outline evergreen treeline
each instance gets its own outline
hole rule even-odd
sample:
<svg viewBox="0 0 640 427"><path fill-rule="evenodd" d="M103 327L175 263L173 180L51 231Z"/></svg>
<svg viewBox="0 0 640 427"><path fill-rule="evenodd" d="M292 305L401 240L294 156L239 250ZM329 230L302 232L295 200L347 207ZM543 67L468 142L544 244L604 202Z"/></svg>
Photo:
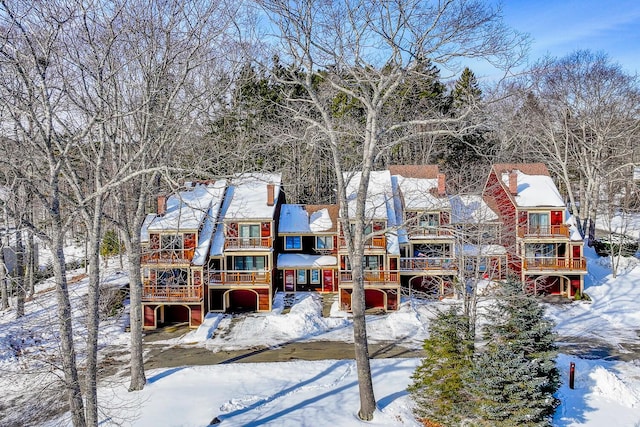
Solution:
<svg viewBox="0 0 640 427"><path fill-rule="evenodd" d="M424 343L425 358L412 376L413 382L408 389L416 404L415 414L429 427L467 425L490 426L525 426L538 427L549 426L558 401L553 395L560 386L559 373L555 365L556 349L552 322L544 318L544 310L534 297L524 293L519 283L515 281L507 281L496 296L495 304L488 310L486 326L482 329L482 345L474 346L475 339L469 332L469 321L454 307L439 313L430 326L430 336Z"/></svg>
<svg viewBox="0 0 640 427"><path fill-rule="evenodd" d="M246 64L235 77L230 77L235 83L229 97L222 102L218 117L209 124L207 137L216 151L212 156L223 155L227 157L226 161L215 164L226 164L227 170L216 170L217 174L229 174L250 169L282 172L288 203L335 203L335 181L331 155L325 144L313 142L319 135L291 118L306 108L305 90L283 82L292 80L286 76L297 72L274 58L269 68L255 64ZM396 164L438 164L446 174L452 191L474 191L473 185L481 183L487 168L494 159L496 143L488 129L479 126L483 119L477 115L470 115L468 111L481 111L482 92L474 74L469 68L465 68L458 80L448 86L441 81L439 69L425 58L412 65L412 70L407 72L401 88L388 104L384 115L390 123L434 116L461 118L458 129L451 129L450 135L435 135L423 129L402 130L388 135L389 148L376 155L376 167L381 168ZM342 93L334 91L322 79L323 73L319 73L313 85L322 86L334 116L341 118L350 131L363 125L365 113L361 104ZM361 157L359 140L345 143L340 149L349 170L358 170Z"/></svg>

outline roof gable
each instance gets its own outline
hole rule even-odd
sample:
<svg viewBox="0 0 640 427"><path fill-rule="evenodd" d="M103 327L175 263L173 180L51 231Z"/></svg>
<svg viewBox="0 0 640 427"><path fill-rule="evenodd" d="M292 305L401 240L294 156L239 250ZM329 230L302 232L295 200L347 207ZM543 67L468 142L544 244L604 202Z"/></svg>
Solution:
<svg viewBox="0 0 640 427"><path fill-rule="evenodd" d="M231 198L224 220L230 220L273 219L280 191L281 178L280 174L252 174L240 176L232 180L230 185L233 189L232 193L226 195ZM268 185L274 185L274 201L273 205L267 204Z"/></svg>

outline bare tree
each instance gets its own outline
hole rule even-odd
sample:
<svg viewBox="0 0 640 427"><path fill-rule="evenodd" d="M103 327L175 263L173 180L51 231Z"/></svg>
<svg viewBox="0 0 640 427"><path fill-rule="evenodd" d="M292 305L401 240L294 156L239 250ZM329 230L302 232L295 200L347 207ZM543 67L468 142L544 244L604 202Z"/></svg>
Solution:
<svg viewBox="0 0 640 427"><path fill-rule="evenodd" d="M631 225L640 212L640 189L630 179L633 173L632 168L626 168L608 179L603 186L599 203L598 215L600 227L598 231L598 238L594 244L599 246L609 254L612 277L617 277L622 257L627 256L632 256L636 249L638 241L635 237L631 237Z"/></svg>
<svg viewBox="0 0 640 427"><path fill-rule="evenodd" d="M0 161L44 206L48 215L46 229L38 227L31 223L23 223L50 245L53 255L53 267L56 285L58 327L60 334L62 368L69 406L74 425L79 426L85 425L84 407L78 376L71 318L71 309L67 284L65 258L63 249L65 232L71 217L64 212L64 187L61 181L66 156L72 147L71 140L61 133L60 120L68 119L63 84L60 56L61 51L60 36L73 12L68 5L54 2L39 3L37 8L29 2L2 2L0 4L0 26L3 30L0 45L0 98L5 116L3 147L6 154ZM17 219L19 212L11 211L10 216Z"/></svg>
<svg viewBox="0 0 640 427"><path fill-rule="evenodd" d="M544 160L560 181L563 189L568 194L570 207L577 220L577 226L582 236L593 240L600 196L606 182L628 167L639 132L640 94L637 77L625 74L618 65L613 63L602 53L595 54L588 51L578 51L563 58L543 61L535 66L524 80L514 87L515 98L519 105L510 104L511 114L502 109L504 119L510 121L504 125L509 139L522 148L523 160Z"/></svg>
<svg viewBox="0 0 640 427"><path fill-rule="evenodd" d="M128 257L130 304L131 358L130 370L131 374L130 391L141 390L145 384L142 342L143 316L141 304L142 288L140 269L141 244L140 229L149 210L149 200L155 198L160 190L161 175L170 180L171 172L191 175L195 169L202 171L216 170L216 165L204 164L207 159L202 157L202 124L211 112L216 100L228 89L225 82L219 79L220 70L229 66L233 45L227 35L237 8L224 2L185 3L173 0L159 3L128 2L118 19L119 33L117 46L112 57L114 73L107 89L110 109L113 113L108 125L112 136L109 145L109 168L112 172L111 183L116 207L109 219L118 226ZM181 156L198 146L201 150L193 164L188 164Z"/></svg>
<svg viewBox="0 0 640 427"><path fill-rule="evenodd" d="M390 106L408 76L420 72L419 66L425 57L440 66L456 67L460 58L477 57L492 59L501 66L508 67L514 58L515 49L523 46L524 38L502 26L499 11L481 2L471 1L428 2L422 1L348 1L332 2L263 0L258 2L271 20L275 52L291 64L291 71L280 77L282 83L301 87L305 96L288 95L286 101L292 118L306 124L305 137L311 143L324 145L332 154L341 219L354 281L352 299L355 351L360 393L360 409L357 415L364 420L371 420L376 406L372 384L367 343L362 259L364 252L366 217L365 207L370 175L378 156L403 141L425 134L448 134L465 131L457 126L467 114L452 118L435 109L422 111L420 116L402 120ZM347 205L347 172L361 170L354 211L350 213ZM345 163L343 151L355 152L360 160L354 164ZM356 109L358 114L348 114Z"/></svg>

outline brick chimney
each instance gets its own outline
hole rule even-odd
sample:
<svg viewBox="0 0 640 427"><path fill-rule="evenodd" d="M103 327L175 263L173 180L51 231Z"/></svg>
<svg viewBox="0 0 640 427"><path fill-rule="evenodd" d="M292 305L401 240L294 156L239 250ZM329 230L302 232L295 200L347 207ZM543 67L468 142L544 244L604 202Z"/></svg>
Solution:
<svg viewBox="0 0 640 427"><path fill-rule="evenodd" d="M517 190L517 178L518 174L516 170L512 170L509 174L509 192L513 195L517 195L518 191Z"/></svg>
<svg viewBox="0 0 640 427"><path fill-rule="evenodd" d="M445 174L443 173L438 173L437 176L437 192L438 196L442 197L446 195L445 186Z"/></svg>
<svg viewBox="0 0 640 427"><path fill-rule="evenodd" d="M267 183L267 205L269 206L273 206L275 202L275 186L273 183L269 183L268 185Z"/></svg>
<svg viewBox="0 0 640 427"><path fill-rule="evenodd" d="M157 215L161 216L165 214L166 213L167 205L167 196L165 195L159 195L157 198Z"/></svg>

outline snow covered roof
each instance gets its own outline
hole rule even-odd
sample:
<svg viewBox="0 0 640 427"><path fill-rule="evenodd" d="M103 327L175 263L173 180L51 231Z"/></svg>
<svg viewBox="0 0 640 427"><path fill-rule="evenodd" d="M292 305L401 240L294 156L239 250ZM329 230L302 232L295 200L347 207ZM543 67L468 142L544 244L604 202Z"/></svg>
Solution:
<svg viewBox="0 0 640 427"><path fill-rule="evenodd" d="M450 204L448 198L444 197L440 197L435 194L437 190L438 184L437 179L409 178L401 176L396 176L397 183L401 193L402 198L404 202L404 210L438 211L444 209L450 209Z"/></svg>
<svg viewBox="0 0 640 427"><path fill-rule="evenodd" d="M449 198L452 210L451 213L451 223L468 224L473 224L496 221L498 220L498 215L486 204L481 195L456 195Z"/></svg>
<svg viewBox="0 0 640 427"><path fill-rule="evenodd" d="M280 190L281 178L280 174L273 174L261 173L241 176L232 180L230 184L233 189L233 194L226 197L233 197L224 218L226 220L232 219L236 220L253 219L259 220L264 219L273 219ZM267 203L268 187L271 183L274 187L274 202L271 206Z"/></svg>
<svg viewBox="0 0 640 427"><path fill-rule="evenodd" d="M365 207L365 215L367 219L388 219L387 202L393 200L393 193L391 183L391 176L389 170L383 171L371 171ZM352 173L345 173L345 179L347 183L347 198L349 217L355 216L357 192L359 187L362 176L362 172L356 172Z"/></svg>
<svg viewBox="0 0 640 427"><path fill-rule="evenodd" d="M281 208L279 223L279 234L310 234L326 232L334 232L336 229L336 224L337 206L333 205L322 206L320 205L311 205L283 204Z"/></svg>
<svg viewBox="0 0 640 427"><path fill-rule="evenodd" d="M278 230L279 234L289 233L310 234L311 232L309 225L309 216L303 205L291 204L282 204L279 221L279 228Z"/></svg>
<svg viewBox="0 0 640 427"><path fill-rule="evenodd" d="M277 263L278 268L310 268L333 267L337 266L337 259L335 256L323 255L295 254L278 254Z"/></svg>
<svg viewBox="0 0 640 427"><path fill-rule="evenodd" d="M365 216L367 221L378 219L385 219L388 227L395 227L398 225L395 207L395 200L390 171L387 170L383 171L371 171L365 207ZM361 172L349 173L344 175L347 182L347 196L349 216L351 217L355 216L356 202L357 192L362 176ZM386 233L387 250L389 254L399 254L399 243L398 236L396 231Z"/></svg>
<svg viewBox="0 0 640 427"><path fill-rule="evenodd" d="M547 175L532 175L525 173L517 169L513 169L517 176L517 194L514 198L515 202L518 207L565 207L564 201L551 177ZM503 172L501 178L508 192L509 184L509 178L510 172Z"/></svg>
<svg viewBox="0 0 640 427"><path fill-rule="evenodd" d="M196 184L193 188L180 192L169 197L167 201L167 205L165 215L157 216L147 225L147 230L156 232L169 231L197 231L207 216L212 205L219 204L223 195L226 185L226 181L222 180L212 184Z"/></svg>
<svg viewBox="0 0 640 427"><path fill-rule="evenodd" d="M312 232L316 233L325 232L333 232L337 231L337 225L338 205L332 205L323 206L317 205L307 205L306 209L309 214L309 226Z"/></svg>
<svg viewBox="0 0 640 427"><path fill-rule="evenodd" d="M570 232L570 240L575 241L579 241L583 240L582 236L580 234L578 228L576 224L575 217L572 215L570 215L565 222L567 224L571 227L569 228Z"/></svg>
<svg viewBox="0 0 640 427"><path fill-rule="evenodd" d="M397 228L397 232L396 232L399 245L400 244L405 244L409 243L408 232L407 234L406 228L402 226L403 220L402 201L398 184L398 175L392 175L392 185L394 197L393 200L394 200L395 222Z"/></svg>
<svg viewBox="0 0 640 427"><path fill-rule="evenodd" d="M216 222L221 200L221 198L215 205L211 207L206 218L202 229L199 234L199 238L192 262L195 265L203 265L207 262L207 257L210 247L210 242L212 241L213 233L216 228Z"/></svg>
<svg viewBox="0 0 640 427"><path fill-rule="evenodd" d="M224 246L225 242L225 237L224 226L219 226L215 228L215 233L212 239L212 242L210 246L209 255L213 257L223 255ZM222 220L227 213L230 204L233 198L233 194L235 190L235 187L229 186L226 191L226 194L222 206L220 207L219 218Z"/></svg>
<svg viewBox="0 0 640 427"><path fill-rule="evenodd" d="M147 214L143 222L140 233L140 239L142 243L146 243L149 242L149 235L148 228L150 223L155 219L156 215L157 214L149 213L151 214Z"/></svg>

